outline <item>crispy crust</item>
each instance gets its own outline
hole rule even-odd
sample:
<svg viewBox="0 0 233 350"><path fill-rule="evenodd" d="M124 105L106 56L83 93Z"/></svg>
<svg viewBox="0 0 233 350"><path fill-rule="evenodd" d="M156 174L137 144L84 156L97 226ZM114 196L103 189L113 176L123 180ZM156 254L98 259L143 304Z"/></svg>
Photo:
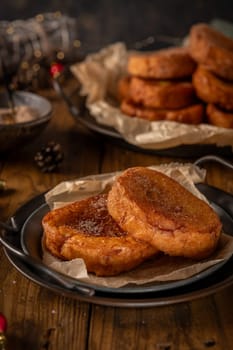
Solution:
<svg viewBox="0 0 233 350"><path fill-rule="evenodd" d="M192 75L196 65L194 61L189 54L188 50L186 48L176 47L174 48L170 48L159 50L149 54L133 54L129 56L128 63L128 73L132 75L144 78L163 79L174 79L187 77Z"/></svg>
<svg viewBox="0 0 233 350"><path fill-rule="evenodd" d="M121 78L120 78L117 85L117 97L119 101L122 101L123 99L127 98L129 94L129 90L131 77L129 76L125 76Z"/></svg>
<svg viewBox="0 0 233 350"><path fill-rule="evenodd" d="M189 47L190 55L199 63L205 65L208 70L210 70L221 77L225 79L233 80L233 40L227 37L221 33L212 28L206 24L201 23L195 25L191 27L189 38Z"/></svg>
<svg viewBox="0 0 233 350"><path fill-rule="evenodd" d="M43 219L42 223L44 230L43 241L48 251L58 258L65 260L80 258L84 259L88 272L92 272L99 276L111 276L119 274L121 272L130 270L158 252L157 248L150 246L147 242L142 242L130 236L123 230L117 224L108 213L106 204L107 194L92 197L73 203L61 208L50 211Z"/></svg>
<svg viewBox="0 0 233 350"><path fill-rule="evenodd" d="M193 75L193 84L197 94L199 98L208 103L212 103L218 105L224 109L229 110L233 110L233 83L227 82L222 80L218 78L213 74L202 66L199 66Z"/></svg>
<svg viewBox="0 0 233 350"><path fill-rule="evenodd" d="M202 122L204 114L204 108L202 104L198 104L182 108L182 109L171 110L167 109L158 109L146 107L136 104L128 99L124 99L121 103L121 111L127 115L132 117L136 117L151 121L167 120L185 123L192 124L199 124Z"/></svg>
<svg viewBox="0 0 233 350"><path fill-rule="evenodd" d="M219 127L228 128L233 128L233 112L230 112L224 111L219 108L213 104L208 104L207 107L206 112L208 120L209 123Z"/></svg>
<svg viewBox="0 0 233 350"><path fill-rule="evenodd" d="M193 105L184 108L175 110L173 111L168 111L166 116L166 120L179 122L189 124L199 124L203 122L204 114L204 107L201 103Z"/></svg>
<svg viewBox="0 0 233 350"><path fill-rule="evenodd" d="M126 98L122 100L120 107L121 111L125 114L131 117L136 117L144 119L150 121L155 121L164 120L166 115L165 114L164 110L159 110L152 108L146 107L142 105L134 103L134 102Z"/></svg>
<svg viewBox="0 0 233 350"><path fill-rule="evenodd" d="M195 94L194 89L191 83L187 82L173 82L167 81L145 80L136 77L132 77L129 88L129 98L136 103L142 104L147 107L158 108L163 108L172 109L181 108L193 104L195 98Z"/></svg>
<svg viewBox="0 0 233 350"><path fill-rule="evenodd" d="M117 179L108 195L108 208L109 212L122 228L134 237L149 243L155 246L160 250L172 256L182 256L197 259L208 257L215 249L219 239L221 230L221 224L218 217L208 204L199 199L174 180L159 172L147 168L135 167L127 170L121 175Z"/></svg>

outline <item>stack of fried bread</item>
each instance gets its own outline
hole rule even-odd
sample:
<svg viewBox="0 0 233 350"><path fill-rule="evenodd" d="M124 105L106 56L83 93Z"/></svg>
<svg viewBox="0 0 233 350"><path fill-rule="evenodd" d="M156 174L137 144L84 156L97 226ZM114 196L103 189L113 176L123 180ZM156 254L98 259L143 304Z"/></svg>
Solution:
<svg viewBox="0 0 233 350"><path fill-rule="evenodd" d="M120 80L118 88L122 112L132 117L136 116L142 118L152 121L161 120L169 120L186 123L197 124L201 122L203 117L203 107L201 103L197 102L194 89L191 81L191 77L196 67L195 61L190 56L187 48L176 47L161 50L148 54L133 54L129 56L127 69L128 75Z"/></svg>
<svg viewBox="0 0 233 350"><path fill-rule="evenodd" d="M52 254L62 260L71 260L77 258L81 258L85 261L88 272L94 273L98 276L113 276L132 269L146 260L155 256L160 252L173 256L180 256L193 259L201 259L209 257L216 248L221 232L221 224L218 217L209 205L195 196L176 181L160 172L144 167L134 167L126 170L115 180L108 194L102 194L90 197L51 211L43 218L42 224L44 229L43 240L44 247Z"/></svg>
<svg viewBox="0 0 233 350"><path fill-rule="evenodd" d="M208 118L209 123L213 124L220 127L233 128L233 40L229 38L207 25L202 23L193 26L191 29L189 39L189 48L190 54L197 63L198 67L193 75L193 83L198 97L207 103L206 113Z"/></svg>
<svg viewBox="0 0 233 350"><path fill-rule="evenodd" d="M233 128L233 40L216 31L206 24L198 24L191 27L189 38L189 45L185 47L175 47L144 54L131 54L128 59L127 74L118 81L118 96L120 100L120 107L123 113L129 116L142 118L150 121L167 120L192 124L198 124L207 121L211 124L222 127Z"/></svg>

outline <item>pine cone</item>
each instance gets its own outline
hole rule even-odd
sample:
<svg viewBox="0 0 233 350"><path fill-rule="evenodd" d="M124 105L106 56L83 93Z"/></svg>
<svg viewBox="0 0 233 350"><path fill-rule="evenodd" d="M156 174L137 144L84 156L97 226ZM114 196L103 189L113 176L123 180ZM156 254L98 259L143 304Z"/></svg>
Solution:
<svg viewBox="0 0 233 350"><path fill-rule="evenodd" d="M52 172L58 168L59 164L63 161L64 157L60 144L51 141L44 147L39 151L35 155L34 159L38 166L42 171L43 172Z"/></svg>

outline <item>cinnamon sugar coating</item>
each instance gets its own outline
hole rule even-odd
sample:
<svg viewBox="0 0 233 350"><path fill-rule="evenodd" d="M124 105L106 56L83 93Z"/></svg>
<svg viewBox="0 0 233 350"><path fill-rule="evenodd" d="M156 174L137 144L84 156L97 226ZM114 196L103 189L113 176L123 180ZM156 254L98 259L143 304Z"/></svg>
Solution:
<svg viewBox="0 0 233 350"><path fill-rule="evenodd" d="M92 272L99 276L112 276L131 269L135 267L158 252L158 249L148 244L130 236L122 229L119 226L109 214L106 203L106 194L91 197L65 206L51 211L44 217L42 222L44 230L43 242L46 248L53 255L63 260L71 260L77 258L82 258L85 262L88 272Z"/></svg>
<svg viewBox="0 0 233 350"><path fill-rule="evenodd" d="M156 247L167 254L174 256L182 256L197 259L207 258L216 248L221 232L221 224L218 217L209 205L195 196L174 180L167 176L157 171L141 167L135 167L127 170L117 178L108 195L108 209L113 218L117 221L120 226L135 238L142 240Z"/></svg>

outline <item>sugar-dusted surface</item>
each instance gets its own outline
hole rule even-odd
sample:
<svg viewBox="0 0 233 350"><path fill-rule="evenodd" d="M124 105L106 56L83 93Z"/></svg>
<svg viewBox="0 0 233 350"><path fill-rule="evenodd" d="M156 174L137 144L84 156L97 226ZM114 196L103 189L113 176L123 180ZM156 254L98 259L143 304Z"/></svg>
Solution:
<svg viewBox="0 0 233 350"><path fill-rule="evenodd" d="M108 213L107 206L107 194L101 194L96 196L92 196L86 199L81 200L51 211L43 218L44 233L43 238L44 245L47 250L56 257L66 260L70 260L78 258L83 259L85 263L87 271L95 274L99 276L110 276L117 275L121 272L130 270L137 266L145 260L157 254L158 250L147 243L136 240L123 230L119 226Z"/></svg>

